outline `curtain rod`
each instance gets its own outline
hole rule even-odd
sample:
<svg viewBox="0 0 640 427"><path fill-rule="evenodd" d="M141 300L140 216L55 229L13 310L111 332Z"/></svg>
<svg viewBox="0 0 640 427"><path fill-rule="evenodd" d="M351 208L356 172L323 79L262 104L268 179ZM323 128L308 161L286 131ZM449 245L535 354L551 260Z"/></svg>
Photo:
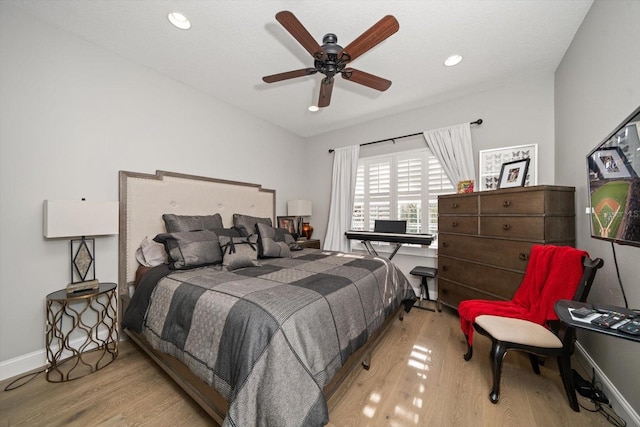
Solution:
<svg viewBox="0 0 640 427"><path fill-rule="evenodd" d="M387 138L375 141L360 144L361 148L363 146L375 144L388 141L394 141L394 143L396 139L400 139L409 137L416 136L423 134L423 132L418 132L420 133L416 133L395 137L391 138ZM472 124L480 125L483 123L483 119L479 119L477 120L469 123ZM333 153L335 150L333 149L329 149L329 153Z"/></svg>

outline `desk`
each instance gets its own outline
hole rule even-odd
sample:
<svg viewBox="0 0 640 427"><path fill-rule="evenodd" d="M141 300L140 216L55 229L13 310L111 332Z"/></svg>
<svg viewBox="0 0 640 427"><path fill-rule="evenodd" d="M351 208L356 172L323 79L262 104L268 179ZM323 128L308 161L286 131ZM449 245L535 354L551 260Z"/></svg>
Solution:
<svg viewBox="0 0 640 427"><path fill-rule="evenodd" d="M594 332L612 336L636 342L640 342L640 336L637 336L620 332L615 329L608 328L586 322L573 319L569 311L569 308L574 309L585 307L592 308L592 304L568 300L560 300L555 303L554 309L561 322L571 327L587 330ZM598 305L598 308L625 314L634 314L632 310L620 307L603 305Z"/></svg>
<svg viewBox="0 0 640 427"><path fill-rule="evenodd" d="M361 231L346 231L345 236L351 240L360 240L371 255L379 256L375 249L372 246L371 241L394 243L395 245L394 249L389 258L391 260L403 244L416 244L429 246L433 240L433 235L429 234L414 234L392 233Z"/></svg>

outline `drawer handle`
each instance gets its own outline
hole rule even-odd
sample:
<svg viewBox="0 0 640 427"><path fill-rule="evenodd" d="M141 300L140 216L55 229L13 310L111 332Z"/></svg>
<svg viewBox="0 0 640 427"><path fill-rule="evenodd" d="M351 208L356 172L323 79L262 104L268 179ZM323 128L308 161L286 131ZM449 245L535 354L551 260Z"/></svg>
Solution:
<svg viewBox="0 0 640 427"><path fill-rule="evenodd" d="M509 200L505 200L504 202L503 200L503 207L508 207L510 206L510 202Z"/></svg>
<svg viewBox="0 0 640 427"><path fill-rule="evenodd" d="M453 223L452 221L452 227L457 227L458 225L458 223L454 221Z"/></svg>
<svg viewBox="0 0 640 427"><path fill-rule="evenodd" d="M456 203L452 203L452 208L457 208L458 206L458 204Z"/></svg>
<svg viewBox="0 0 640 427"><path fill-rule="evenodd" d="M444 294L442 295L446 295L448 294L448 290L447 289L443 289L440 291Z"/></svg>
<svg viewBox="0 0 640 427"><path fill-rule="evenodd" d="M443 265L442 268L443 271L448 271L448 269L449 269L447 265Z"/></svg>
<svg viewBox="0 0 640 427"><path fill-rule="evenodd" d="M505 231L509 231L510 229L510 225L508 224L504 224L503 226L503 230Z"/></svg>
<svg viewBox="0 0 640 427"><path fill-rule="evenodd" d="M519 255L519 259L523 261L526 261L528 258L528 254L524 253L520 253Z"/></svg>
<svg viewBox="0 0 640 427"><path fill-rule="evenodd" d="M449 246L448 242L442 242L442 246L444 247L448 247Z"/></svg>

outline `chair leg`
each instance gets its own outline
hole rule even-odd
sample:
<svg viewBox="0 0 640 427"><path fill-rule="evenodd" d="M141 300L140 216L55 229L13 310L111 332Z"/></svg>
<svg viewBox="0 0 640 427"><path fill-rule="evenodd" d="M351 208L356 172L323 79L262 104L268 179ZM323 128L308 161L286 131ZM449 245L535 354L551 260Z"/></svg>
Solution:
<svg viewBox="0 0 640 427"><path fill-rule="evenodd" d="M540 375L539 360L537 356L533 354L529 353L529 357L533 371L538 375Z"/></svg>
<svg viewBox="0 0 640 427"><path fill-rule="evenodd" d="M571 408L576 412L580 412L579 406L576 395L575 387L573 379L573 375L570 362L570 352L567 350L565 350L562 355L557 357L557 361L559 368L561 377L568 400Z"/></svg>
<svg viewBox="0 0 640 427"><path fill-rule="evenodd" d="M502 364L507 348L499 341L494 341L492 344L491 355L490 353L492 371L493 377L493 385L489 395L490 401L495 404L499 401L500 395L500 384Z"/></svg>
<svg viewBox="0 0 640 427"><path fill-rule="evenodd" d="M469 345L468 342L468 337L464 336L467 338L467 347L468 345L467 353L463 356L465 361L469 361L472 357L473 353L473 349L472 345Z"/></svg>

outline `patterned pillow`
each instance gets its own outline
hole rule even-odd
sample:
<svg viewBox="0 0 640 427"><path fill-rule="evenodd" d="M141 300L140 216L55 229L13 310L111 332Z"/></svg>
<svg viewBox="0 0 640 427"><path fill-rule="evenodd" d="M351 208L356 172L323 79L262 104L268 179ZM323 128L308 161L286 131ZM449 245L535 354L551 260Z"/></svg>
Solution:
<svg viewBox="0 0 640 427"><path fill-rule="evenodd" d="M168 233L158 234L153 241L164 244L166 251L169 256L169 266L173 269L186 269L215 264L219 264L223 258L219 240L215 232L208 230L186 232Z"/></svg>
<svg viewBox="0 0 640 427"><path fill-rule="evenodd" d="M260 257L275 257L279 258L288 257L291 255L290 249L292 245L296 245L295 240L291 234L287 230L279 228L274 228L261 223L257 223L258 237L258 253Z"/></svg>
<svg viewBox="0 0 640 427"><path fill-rule="evenodd" d="M233 224L240 232L244 236L248 236L256 233L256 224L261 223L272 227L272 222L271 218L262 218L239 214L235 213L237 214L233 214Z"/></svg>
<svg viewBox="0 0 640 427"><path fill-rule="evenodd" d="M166 231L169 233L195 231L221 229L223 228L223 223L222 218L218 212L217 214L200 216L192 215L186 215L164 214L162 217L165 223Z"/></svg>
<svg viewBox="0 0 640 427"><path fill-rule="evenodd" d="M238 237L220 236L219 239L220 245L223 255L223 265L230 271L245 267L260 266L257 262L257 253L256 249L258 236L256 235L245 237Z"/></svg>

